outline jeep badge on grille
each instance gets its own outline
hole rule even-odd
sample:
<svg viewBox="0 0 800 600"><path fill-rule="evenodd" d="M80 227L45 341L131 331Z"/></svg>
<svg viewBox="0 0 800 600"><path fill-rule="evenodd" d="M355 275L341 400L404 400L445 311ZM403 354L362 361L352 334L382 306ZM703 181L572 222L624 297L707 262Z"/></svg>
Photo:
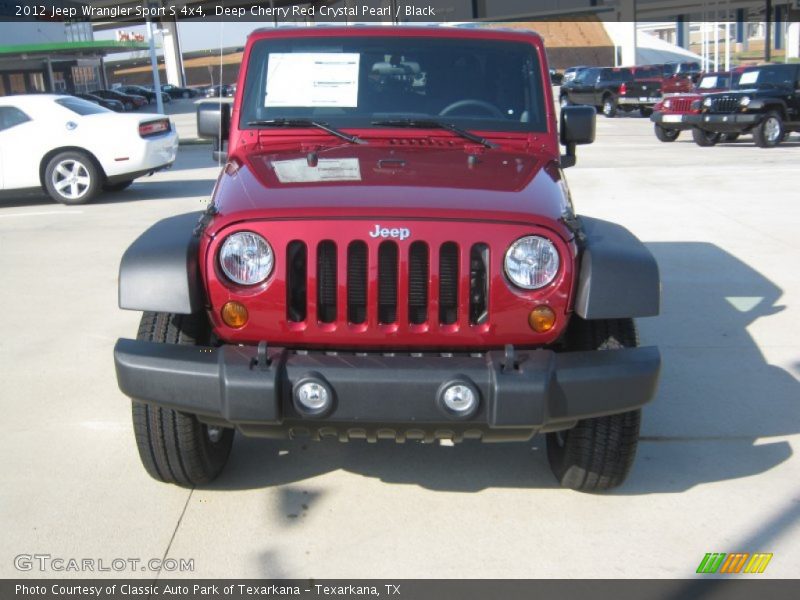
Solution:
<svg viewBox="0 0 800 600"><path fill-rule="evenodd" d="M410 230L407 228L383 228L377 223L374 230L369 232L370 237L375 238L394 238L402 241L410 237Z"/></svg>

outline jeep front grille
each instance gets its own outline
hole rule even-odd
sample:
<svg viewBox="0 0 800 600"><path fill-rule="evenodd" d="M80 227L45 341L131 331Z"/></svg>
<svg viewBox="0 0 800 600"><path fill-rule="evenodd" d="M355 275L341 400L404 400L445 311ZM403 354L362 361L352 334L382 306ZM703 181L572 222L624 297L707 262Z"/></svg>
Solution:
<svg viewBox="0 0 800 600"><path fill-rule="evenodd" d="M423 326L435 318L440 325L454 325L464 318L472 325L487 323L489 318L489 245L475 242L462 250L469 253L469 273L460 273L462 248L454 241L435 246L417 240L402 250L395 241L388 240L377 243L377 252L361 240L342 245L328 239L313 244L293 240L286 248L286 270L287 292L286 317L289 322L305 322L313 312L320 324L346 322L352 325L378 324L389 325L405 322L412 326ZM316 308L309 306L308 287L316 278ZM469 299L468 303L459 304L459 296ZM374 297L370 298L371 283L375 284ZM315 265L315 273L309 273L309 264Z"/></svg>
<svg viewBox="0 0 800 600"><path fill-rule="evenodd" d="M685 113L690 112L692 103L695 100L692 98L684 98L674 97L670 99L670 110L680 113Z"/></svg>
<svg viewBox="0 0 800 600"><path fill-rule="evenodd" d="M710 108L710 112L719 113L726 113L735 112L739 107L739 102L740 98L737 96L722 96L713 98L711 107Z"/></svg>

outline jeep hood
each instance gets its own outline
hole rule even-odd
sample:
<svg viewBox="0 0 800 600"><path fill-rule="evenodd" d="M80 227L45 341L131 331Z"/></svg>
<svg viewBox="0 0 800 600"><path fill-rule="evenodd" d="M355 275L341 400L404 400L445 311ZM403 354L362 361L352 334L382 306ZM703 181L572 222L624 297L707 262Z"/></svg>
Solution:
<svg viewBox="0 0 800 600"><path fill-rule="evenodd" d="M306 152L299 148L242 153L244 160L232 159L220 177L214 201L220 214L238 220L245 218L296 217L389 216L423 218L459 218L548 222L559 219L564 213L569 198L559 168L552 156L534 154L524 148L484 149L423 139L409 140L394 144L345 145Z"/></svg>

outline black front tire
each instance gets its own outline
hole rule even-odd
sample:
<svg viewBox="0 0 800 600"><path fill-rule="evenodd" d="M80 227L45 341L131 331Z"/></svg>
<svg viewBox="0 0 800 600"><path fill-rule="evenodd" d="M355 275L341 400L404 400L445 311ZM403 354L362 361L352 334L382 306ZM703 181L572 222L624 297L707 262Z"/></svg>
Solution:
<svg viewBox="0 0 800 600"><path fill-rule="evenodd" d="M754 141L756 146L763 148L771 148L776 146L781 143L786 135L786 132L782 117L779 113L772 111L767 114L764 118L752 131Z"/></svg>
<svg viewBox="0 0 800 600"><path fill-rule="evenodd" d="M694 141L698 146L705 147L711 147L716 145L721 140L722 134L715 132L706 131L696 127L692 129L692 136Z"/></svg>
<svg viewBox="0 0 800 600"><path fill-rule="evenodd" d="M134 400L132 404L133 427L141 462L150 476L159 481L189 487L209 483L219 475L227 462L231 450L234 434L232 429L212 427L200 422L196 416L169 409L142 403ZM180 315L147 312L143 315L136 339L164 343L192 345L207 343L209 336L209 328L205 315Z"/></svg>
<svg viewBox="0 0 800 600"><path fill-rule="evenodd" d="M634 461L638 444L641 410L582 420L572 429L547 434L546 440L548 460L552 471L562 487L588 492L596 492L611 489L620 485L624 482ZM574 316L570 324L566 339L568 349L574 351L587 350L607 351L638 346L638 336L632 319L616 319L587 321Z"/></svg>
<svg viewBox="0 0 800 600"><path fill-rule="evenodd" d="M676 141L680 134L680 129L668 129L658 124L654 124L654 131L656 136L659 141L667 143Z"/></svg>

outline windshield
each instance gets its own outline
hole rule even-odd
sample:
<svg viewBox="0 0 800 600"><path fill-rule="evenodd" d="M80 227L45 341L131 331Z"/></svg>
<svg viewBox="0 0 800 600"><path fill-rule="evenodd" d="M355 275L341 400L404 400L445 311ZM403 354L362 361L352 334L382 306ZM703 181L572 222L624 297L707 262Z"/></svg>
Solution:
<svg viewBox="0 0 800 600"><path fill-rule="evenodd" d="M727 75L710 75L702 77L698 85L698 89L719 89L728 87L729 82Z"/></svg>
<svg viewBox="0 0 800 600"><path fill-rule="evenodd" d="M776 86L785 87L794 87L794 82L795 68L780 65L768 66L742 71L736 89L751 89L751 88Z"/></svg>
<svg viewBox="0 0 800 600"><path fill-rule="evenodd" d="M242 105L240 127L244 129L252 122L280 119L308 119L327 123L335 127L370 127L373 121L408 119L437 119L462 128L495 131L546 131L545 105L539 63L535 47L524 43L483 40L416 37L351 37L273 39L256 42L251 53Z"/></svg>

